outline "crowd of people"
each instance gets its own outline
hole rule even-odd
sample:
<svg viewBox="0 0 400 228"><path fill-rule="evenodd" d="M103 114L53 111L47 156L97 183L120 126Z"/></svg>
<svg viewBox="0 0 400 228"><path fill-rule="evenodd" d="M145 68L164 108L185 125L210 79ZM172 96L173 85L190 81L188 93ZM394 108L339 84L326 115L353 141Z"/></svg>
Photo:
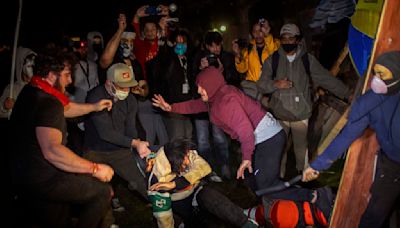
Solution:
<svg viewBox="0 0 400 228"><path fill-rule="evenodd" d="M320 171L328 168L369 125L376 131L381 150L377 175L381 177L375 181L371 191L372 197L361 222L361 227L380 227L390 212L399 193L400 137L398 126L400 111L400 51L385 53L375 63L371 90L357 99L350 115L348 124L321 156L314 158L308 155L308 128L315 101L313 87L317 84L345 101L351 100L353 91L321 65L316 57L307 50L302 32L295 23L286 23L280 28L279 37L273 37L268 19L261 18L251 25L251 39L244 44L238 38L232 42L232 53L223 48L223 35L215 31L206 32L200 47L194 47L189 30L169 24L169 7L160 4L156 17L149 15L148 6L139 7L130 23L126 14L119 14L115 33L106 43L100 32L90 31L85 39L65 48L56 47L37 50L19 46L16 56L15 81L5 88L0 99L0 116L11 134L7 148L13 197L18 196L19 204L32 213L30 219L18 221L27 225L31 222L40 227L68 227L71 223L71 206L79 206L77 227L110 227L115 221L103 219L113 209L122 209L112 180L115 173L125 181L129 190L137 192L152 206L153 215L159 227L175 227L174 215L179 216L187 227L195 226L194 208L206 210L227 223L239 227L256 227L269 224L275 227L328 227L332 210L334 195L329 187L313 188L292 187L260 197L260 204L263 209L263 221L256 221L248 217L239 206L209 184L210 181L221 182L228 180L254 178L255 184L248 187L253 191L284 184L289 138L292 142L297 163L292 168L307 181L317 178ZM241 159L239 167L232 166L230 146L234 139L240 144Z"/></svg>

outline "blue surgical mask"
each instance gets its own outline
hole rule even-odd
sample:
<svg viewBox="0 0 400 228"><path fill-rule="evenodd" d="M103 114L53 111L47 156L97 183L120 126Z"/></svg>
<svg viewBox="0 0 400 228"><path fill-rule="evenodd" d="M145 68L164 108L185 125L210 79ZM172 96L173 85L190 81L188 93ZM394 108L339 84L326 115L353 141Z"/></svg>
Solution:
<svg viewBox="0 0 400 228"><path fill-rule="evenodd" d="M177 43L175 47L174 48L174 52L178 55L184 55L187 50L187 44L183 43Z"/></svg>

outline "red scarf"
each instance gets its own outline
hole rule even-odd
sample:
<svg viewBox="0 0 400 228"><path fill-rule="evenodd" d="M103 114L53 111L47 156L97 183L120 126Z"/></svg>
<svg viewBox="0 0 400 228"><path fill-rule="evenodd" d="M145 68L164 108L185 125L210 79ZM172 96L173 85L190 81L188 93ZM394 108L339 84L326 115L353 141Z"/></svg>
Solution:
<svg viewBox="0 0 400 228"><path fill-rule="evenodd" d="M51 95L56 97L63 105L64 106L68 105L69 103L70 102L68 97L55 88L41 77L37 76L33 76L30 82L31 85L38 88L47 93Z"/></svg>

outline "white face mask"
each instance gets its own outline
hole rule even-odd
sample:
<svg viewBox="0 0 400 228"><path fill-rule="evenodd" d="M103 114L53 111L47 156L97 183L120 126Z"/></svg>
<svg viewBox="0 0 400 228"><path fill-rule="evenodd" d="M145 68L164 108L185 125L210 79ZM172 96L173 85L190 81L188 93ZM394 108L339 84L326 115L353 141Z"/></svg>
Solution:
<svg viewBox="0 0 400 228"><path fill-rule="evenodd" d="M388 88L384 81L380 78L376 76L375 75L371 81L371 89L372 89L374 93L379 94L386 94L388 90Z"/></svg>
<svg viewBox="0 0 400 228"><path fill-rule="evenodd" d="M117 88L113 85L115 84L112 84L112 90L113 96L117 98L119 100L125 100L129 95L129 91L123 91L116 89Z"/></svg>
<svg viewBox="0 0 400 228"><path fill-rule="evenodd" d="M34 59L26 59L26 61L24 65L23 64L23 68L22 70L25 75L29 77L29 80L33 75L33 69L34 63Z"/></svg>

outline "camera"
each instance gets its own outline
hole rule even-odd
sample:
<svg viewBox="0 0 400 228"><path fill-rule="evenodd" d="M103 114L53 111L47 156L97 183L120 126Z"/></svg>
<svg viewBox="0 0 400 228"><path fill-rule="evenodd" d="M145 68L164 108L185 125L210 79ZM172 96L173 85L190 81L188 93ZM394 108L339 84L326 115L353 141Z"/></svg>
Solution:
<svg viewBox="0 0 400 228"><path fill-rule="evenodd" d="M209 66L213 66L217 68L219 67L218 56L214 54L210 53L212 54L209 54L206 56L208 63Z"/></svg>
<svg viewBox="0 0 400 228"><path fill-rule="evenodd" d="M236 42L238 45L240 49L244 49L248 47L249 44L247 39L243 38L240 38L236 40Z"/></svg>
<svg viewBox="0 0 400 228"><path fill-rule="evenodd" d="M149 6L145 9L145 13L149 15L156 15L160 14L162 10L160 6Z"/></svg>

